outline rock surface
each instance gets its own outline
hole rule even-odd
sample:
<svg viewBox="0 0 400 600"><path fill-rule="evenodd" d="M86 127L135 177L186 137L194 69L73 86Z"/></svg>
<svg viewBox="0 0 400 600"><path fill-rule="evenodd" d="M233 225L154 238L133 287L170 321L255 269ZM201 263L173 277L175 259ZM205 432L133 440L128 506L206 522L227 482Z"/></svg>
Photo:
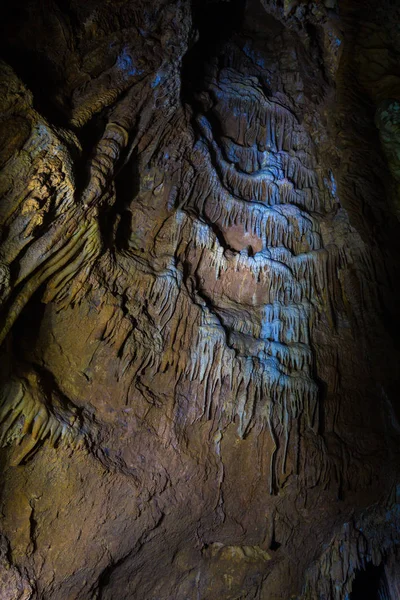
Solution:
<svg viewBox="0 0 400 600"><path fill-rule="evenodd" d="M392 2L243 0L194 2L183 0L57 1L21 2L3 11L0 109L1 219L0 280L2 354L0 600L252 600L356 600L375 585L377 598L396 600L400 590L399 358L400 320L398 310L400 82L398 72L400 11Z"/></svg>

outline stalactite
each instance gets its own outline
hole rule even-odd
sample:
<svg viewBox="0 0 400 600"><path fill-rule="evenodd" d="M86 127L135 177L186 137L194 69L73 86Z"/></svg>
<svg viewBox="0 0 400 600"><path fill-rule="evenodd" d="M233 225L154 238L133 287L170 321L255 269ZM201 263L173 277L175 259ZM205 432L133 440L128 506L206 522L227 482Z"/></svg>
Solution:
<svg viewBox="0 0 400 600"><path fill-rule="evenodd" d="M27 40L12 25L7 53L23 79L32 83L32 95L9 68L0 63L0 162L5 174L1 181L0 298L2 305L0 342L4 337L5 387L0 399L0 438L5 476L1 491L0 581L18 571L29 584L22 593L46 597L235 598L294 597L308 572L302 600L348 600L358 570L386 560L398 543L398 489L384 507L382 499L394 478L398 424L390 395L396 390L396 351L382 325L396 330L396 318L384 320L386 302L396 308L388 247L375 234L391 223L379 178L390 174L375 158L372 112L375 96L398 88L391 68L388 86L379 79L387 54L385 41L368 21L368 35L357 30L374 6L337 8L335 1L184 2L121 2L59 3L50 13L27 2L18 23ZM357 72L370 39L382 41L375 87ZM386 127L380 110L377 118L386 152L394 138ZM340 54L350 39L351 47L337 72ZM362 99L352 90L362 81ZM25 29L31 16L38 28ZM43 74L28 68L43 64ZM365 42L357 52L358 36Z"/></svg>
<svg viewBox="0 0 400 600"><path fill-rule="evenodd" d="M299 600L312 600L316 597L328 597L334 600L345 600L350 597L353 582L357 572L365 569L368 563L378 566L394 551L398 543L399 509L398 489L393 498L388 498L385 506L370 509L361 517L345 523L341 531L337 531L327 548L307 573L305 586Z"/></svg>
<svg viewBox="0 0 400 600"><path fill-rule="evenodd" d="M0 405L0 446L17 443L13 451L12 464L18 465L34 452L35 448L47 440L52 448L60 444L66 447L71 447L77 450L84 447L87 442L80 428L76 411L71 411L46 405L43 400L38 398L30 391L29 386L25 386L19 381L11 381L2 391Z"/></svg>

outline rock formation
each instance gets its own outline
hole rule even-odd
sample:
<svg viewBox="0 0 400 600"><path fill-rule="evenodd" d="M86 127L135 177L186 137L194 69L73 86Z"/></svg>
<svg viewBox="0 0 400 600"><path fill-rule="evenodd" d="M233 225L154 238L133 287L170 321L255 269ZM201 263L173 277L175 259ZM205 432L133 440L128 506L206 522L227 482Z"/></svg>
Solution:
<svg viewBox="0 0 400 600"><path fill-rule="evenodd" d="M1 383L0 600L290 600L394 600L400 597L400 408L398 254L400 250L400 143L399 8L392 1L168 0L19 1L2 11L0 118L0 215Z"/></svg>

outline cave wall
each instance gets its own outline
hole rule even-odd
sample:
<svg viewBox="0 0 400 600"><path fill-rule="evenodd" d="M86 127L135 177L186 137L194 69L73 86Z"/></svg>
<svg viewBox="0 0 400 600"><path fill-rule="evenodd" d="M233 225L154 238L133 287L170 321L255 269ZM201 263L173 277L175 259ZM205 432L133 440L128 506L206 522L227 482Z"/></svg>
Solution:
<svg viewBox="0 0 400 600"><path fill-rule="evenodd" d="M3 9L0 108L1 216L0 287L2 328L0 599L79 600L105 599L186 600L242 599L357 600L364 584L376 598L397 599L399 586L398 553L400 520L399 425L398 207L399 35L394 24L400 15L394 3L240 1L23 2Z"/></svg>

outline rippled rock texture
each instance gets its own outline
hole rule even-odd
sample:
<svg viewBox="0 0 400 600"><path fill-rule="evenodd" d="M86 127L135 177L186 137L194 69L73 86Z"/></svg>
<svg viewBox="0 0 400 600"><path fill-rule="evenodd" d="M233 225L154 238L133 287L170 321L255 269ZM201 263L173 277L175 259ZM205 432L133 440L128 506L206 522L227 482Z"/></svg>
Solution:
<svg viewBox="0 0 400 600"><path fill-rule="evenodd" d="M398 259L400 79L398 73L400 12L392 2L240 0L206 2L129 0L19 2L3 11L0 108L1 218L0 284L2 329L0 599L49 600L273 600L294 598L301 600L398 599L400 592L399 360Z"/></svg>

